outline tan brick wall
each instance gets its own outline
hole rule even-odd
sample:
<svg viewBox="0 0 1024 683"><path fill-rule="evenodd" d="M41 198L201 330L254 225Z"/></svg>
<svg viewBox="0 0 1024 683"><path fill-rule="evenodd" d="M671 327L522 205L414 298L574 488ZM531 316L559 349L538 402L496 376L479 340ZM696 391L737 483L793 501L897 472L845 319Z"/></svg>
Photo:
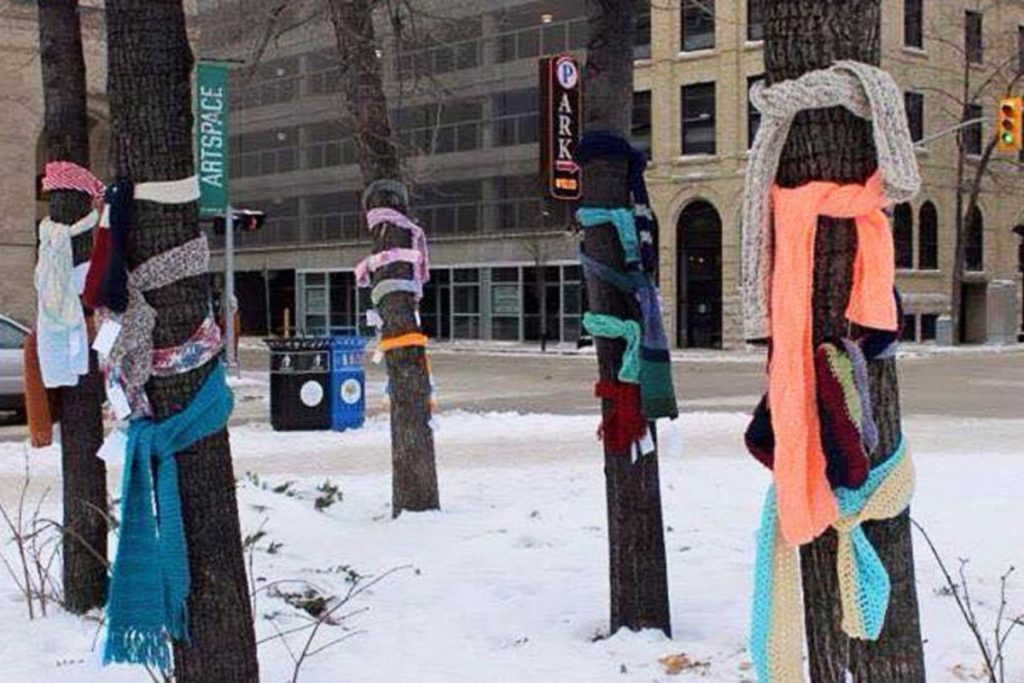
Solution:
<svg viewBox="0 0 1024 683"><path fill-rule="evenodd" d="M670 336L675 337L678 294L677 221L682 209L699 198L715 205L722 220L723 337L728 347L742 343L739 303L740 204L747 147L747 78L763 73L762 45L746 41L746 0L716 0L716 48L696 53L680 53L680 3L655 3L652 20L653 58L637 63L636 90L652 90L653 149L654 161L648 173L653 205L661 227L661 285ZM926 2L924 50L903 48L903 0L883 0L883 64L906 90L920 89L925 95L925 136L953 126L960 116L948 97L931 88L958 95L963 82L963 55L945 43L962 44L964 9L992 5L976 1ZM913 203L915 265L918 245L917 217L920 205L929 199L936 205L939 218L939 272L901 271L898 278L910 313L945 313L949 311L954 227L956 138L951 136L932 142L919 158L925 182L919 198ZM985 281L1013 279L1017 283L1016 238L1009 230L1024 219L1024 175L1021 168L1001 160L997 180L987 180L981 202L985 223ZM681 157L680 88L684 85L709 81L716 82L716 155L712 157ZM986 9L984 21L986 60L972 78L980 84L998 64L1017 56L1017 27L1024 24L1024 9L1001 6ZM994 117L997 87L986 91L984 115Z"/></svg>

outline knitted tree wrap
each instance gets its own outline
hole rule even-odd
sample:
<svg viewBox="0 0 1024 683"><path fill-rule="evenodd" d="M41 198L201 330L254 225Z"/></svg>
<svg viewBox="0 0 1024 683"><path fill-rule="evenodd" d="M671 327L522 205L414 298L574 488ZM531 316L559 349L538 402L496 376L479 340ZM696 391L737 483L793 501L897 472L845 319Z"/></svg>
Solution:
<svg viewBox="0 0 1024 683"><path fill-rule="evenodd" d="M908 202L920 189L921 179L907 122L902 91L888 73L871 65L843 59L827 69L808 72L797 79L784 81L768 87L758 83L751 88L751 103L761 112L762 120L752 148L746 172L743 205L742 253L743 267L742 304L746 339L763 339L769 336L771 276L774 268L774 241L771 222L770 196L784 145L795 115L803 110L842 106L861 118L872 120L883 194L889 203Z"/></svg>

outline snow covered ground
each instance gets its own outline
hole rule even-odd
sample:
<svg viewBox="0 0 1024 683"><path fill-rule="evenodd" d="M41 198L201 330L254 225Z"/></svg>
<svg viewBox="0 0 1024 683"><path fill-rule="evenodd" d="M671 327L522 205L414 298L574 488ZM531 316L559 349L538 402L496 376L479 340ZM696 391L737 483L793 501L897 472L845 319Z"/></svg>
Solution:
<svg viewBox="0 0 1024 683"><path fill-rule="evenodd" d="M726 682L752 680L746 646L754 531L768 474L743 453L740 437L747 419L742 413L688 413L663 434L662 475L674 639L652 632L606 635L608 590L604 491L600 444L594 440L595 416L449 412L438 417L438 459L443 511L391 518L387 420L376 416L360 432L279 434L259 423L232 428L243 530L265 532L253 554L257 587L284 580L310 581L328 595L345 594L354 573L371 578L396 570L353 601L344 611L364 610L337 627L325 627L316 642L321 645L350 632L355 635L307 660L298 679L304 683L354 682L647 682L695 678ZM1020 451L1024 421L916 416L905 424L920 476L912 514L930 533L949 563L968 556L972 593L985 631L990 634L998 604L998 578L1014 562L1024 571L1024 455ZM8 576L0 576L0 670L4 683L132 682L149 680L139 669L98 667L94 652L97 624L62 614L29 622ZM930 682L957 681L979 669L979 657L927 548L916 538L916 564ZM299 624L295 609L265 588L256 601L260 653L263 682L291 681L293 663L275 630ZM25 446L5 442L0 445L0 500L9 504L24 462ZM59 484L58 447L28 454L37 487ZM1009 681L1024 681L1024 631L1009 641ZM703 664L674 677L666 674L658 658L680 652ZM1009 613L1024 613L1024 576L1015 575L1008 586ZM342 500L319 512L314 505L326 479L341 488ZM112 491L118 491L119 467L111 464ZM291 647L301 649L302 637L295 635Z"/></svg>

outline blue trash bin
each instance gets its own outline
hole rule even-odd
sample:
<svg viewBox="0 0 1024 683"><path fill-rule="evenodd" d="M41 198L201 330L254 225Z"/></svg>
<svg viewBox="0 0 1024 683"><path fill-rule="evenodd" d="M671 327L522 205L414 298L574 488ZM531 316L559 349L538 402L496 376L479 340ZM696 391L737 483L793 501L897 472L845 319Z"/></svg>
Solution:
<svg viewBox="0 0 1024 683"><path fill-rule="evenodd" d="M362 427L365 419L365 371L363 367L364 350L366 345L366 339L358 336L340 336L331 338L332 362L330 382L331 386L331 412L332 430L341 431Z"/></svg>

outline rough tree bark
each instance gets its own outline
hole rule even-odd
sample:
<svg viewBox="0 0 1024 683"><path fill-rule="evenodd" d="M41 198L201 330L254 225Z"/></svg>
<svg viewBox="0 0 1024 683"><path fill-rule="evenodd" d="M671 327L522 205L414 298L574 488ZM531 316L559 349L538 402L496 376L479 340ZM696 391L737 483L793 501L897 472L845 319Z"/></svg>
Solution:
<svg viewBox="0 0 1024 683"><path fill-rule="evenodd" d="M605 443L605 470L609 539L610 611L611 633L624 626L631 629L656 628L671 636L671 628L657 451L631 461L631 453L613 452ZM611 131L629 137L633 86L633 47L635 32L635 12L632 0L588 0L587 7L590 36L583 78L585 90L584 129ZM584 165L583 194L581 207L621 207L630 205L627 158L602 156ZM640 311L636 302L596 277L586 277L587 295L591 310L624 318L640 319ZM614 227L610 224L585 229L584 246L591 257L624 271L624 254ZM616 379L625 342L599 338L595 339L600 379ZM612 408L606 399L601 408L605 414Z"/></svg>
<svg viewBox="0 0 1024 683"><path fill-rule="evenodd" d="M182 508L192 580L188 604L191 642L174 644L175 677L178 683L257 683L259 679L254 630L244 561L228 434L226 429L177 454ZM181 0L108 0L106 4L110 107L117 175L135 182L178 180L193 175L191 85L192 58ZM200 235L196 203L173 205L137 202L135 227L127 235L126 253L129 268ZM186 341L208 314L210 303L209 278L204 275L183 280L144 295L159 315L152 338L156 347L174 346ZM146 389L158 421L184 408L208 376L216 360L190 372L172 377L151 379Z"/></svg>
<svg viewBox="0 0 1024 683"><path fill-rule="evenodd" d="M815 542L800 549L811 680L817 683L844 683L848 667L855 681L917 682L925 679L908 510L895 519L864 524L865 531L888 569L892 583L892 596L883 632L878 642L849 640L842 631L835 559L836 535L831 531ZM881 0L780 0L766 4L765 65L769 84L791 78L810 70L826 67L839 58L879 64ZM784 151L777 178L780 185L791 188L813 179L861 183L875 171L877 164L870 123L857 118L843 108L803 112L796 118ZM814 342L847 334L846 306L849 298L857 240L852 221L820 218L815 251ZM884 460L896 445L901 432L899 394L895 361L885 360L870 363L871 392L880 429L881 445L871 458L874 465Z"/></svg>
<svg viewBox="0 0 1024 683"><path fill-rule="evenodd" d="M354 124L358 163L364 184L383 179L400 180L402 176L397 144L389 122L373 21L374 0L326 0L336 37L347 114ZM386 361L390 390L392 457L392 514L396 517L404 511L434 510L440 507L430 406L430 383L426 352L423 347L407 347L387 351ZM421 331L416 313L417 303L412 294L399 292L388 295L376 308L383 321L382 336L387 338ZM409 232L399 227L385 224L374 234L373 253L411 245ZM405 199L394 192L377 190L367 197L367 208L390 207L406 213ZM395 263L375 271L373 283L385 279L412 279L413 272L411 264Z"/></svg>
<svg viewBox="0 0 1024 683"><path fill-rule="evenodd" d="M105 463L95 456L103 440L102 406L103 387L95 353L90 351L89 372L76 386L61 388L62 419L61 428L63 506L63 584L66 610L80 614L105 605L108 575L106 566L108 526L106 516L107 500ZM39 0L40 57L44 98L44 133L47 161L70 161L89 168L89 150L86 78L77 0ZM71 225L91 210L91 199L87 194L75 191L52 191L49 198L50 215L56 222ZM72 243L75 265L88 261L92 242L91 232L74 238Z"/></svg>

